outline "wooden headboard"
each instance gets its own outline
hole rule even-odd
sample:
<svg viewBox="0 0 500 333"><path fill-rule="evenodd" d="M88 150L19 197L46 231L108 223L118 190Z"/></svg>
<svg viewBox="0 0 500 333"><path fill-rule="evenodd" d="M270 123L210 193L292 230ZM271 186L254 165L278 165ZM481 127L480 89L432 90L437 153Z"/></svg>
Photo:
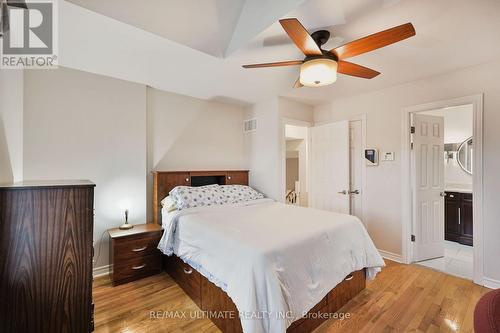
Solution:
<svg viewBox="0 0 500 333"><path fill-rule="evenodd" d="M248 170L227 170L225 171L153 171L153 222L157 224L161 224L161 200L165 198L174 187L178 186L200 186L212 184L227 185L231 185L235 184L240 185L249 185Z"/></svg>

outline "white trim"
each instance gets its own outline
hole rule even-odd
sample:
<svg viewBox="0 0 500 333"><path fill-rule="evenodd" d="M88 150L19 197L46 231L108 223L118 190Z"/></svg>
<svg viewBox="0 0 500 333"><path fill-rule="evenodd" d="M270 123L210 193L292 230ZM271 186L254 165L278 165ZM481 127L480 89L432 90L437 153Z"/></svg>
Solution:
<svg viewBox="0 0 500 333"><path fill-rule="evenodd" d="M491 279L491 278L484 277L483 280L483 285L488 288L493 289L500 289L500 280Z"/></svg>
<svg viewBox="0 0 500 333"><path fill-rule="evenodd" d="M109 275L112 273L112 265L104 265L106 266L95 267L93 270L93 276L94 278L102 276Z"/></svg>
<svg viewBox="0 0 500 333"><path fill-rule="evenodd" d="M366 185L367 183L367 177L366 175L367 167L363 157L361 161L362 175L361 179L362 185L361 189L362 201L362 222L368 230L368 223L366 218L367 196L366 197L367 189ZM367 117L366 113L358 115L349 118L348 122L355 121L361 121L361 134L362 136L361 141L362 145L362 149L363 155L367 145Z"/></svg>
<svg viewBox="0 0 500 333"><path fill-rule="evenodd" d="M402 256L400 254L396 254L391 252L378 249L378 251L383 258L386 259L400 263L404 263L403 260Z"/></svg>
<svg viewBox="0 0 500 333"><path fill-rule="evenodd" d="M448 107L458 106L468 104L473 104L473 130L474 164L475 168L473 176L473 218L474 224L473 228L474 256L474 276L473 281L478 284L483 284L484 266L484 251L483 236L484 232L483 213L483 105L483 94L473 95L408 107L403 109L402 126L402 180L403 178L401 191L402 199L402 256L404 263L409 263L413 262L412 244L410 238L412 227L411 223L412 221L411 209L412 205L411 198L410 141L410 118L412 113Z"/></svg>

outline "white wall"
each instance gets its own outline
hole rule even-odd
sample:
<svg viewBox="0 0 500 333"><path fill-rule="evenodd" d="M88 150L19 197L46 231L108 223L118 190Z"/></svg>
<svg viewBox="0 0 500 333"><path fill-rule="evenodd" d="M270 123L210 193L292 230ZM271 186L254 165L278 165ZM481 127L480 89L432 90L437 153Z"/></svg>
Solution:
<svg viewBox="0 0 500 333"><path fill-rule="evenodd" d="M0 73L0 183L8 183L22 180L23 176L23 114L23 74L22 70L1 70Z"/></svg>
<svg viewBox="0 0 500 333"><path fill-rule="evenodd" d="M96 257L99 248L101 236L106 229L119 226L124 221L124 208L130 208L130 223L146 223L146 87L124 81L69 69L60 68L56 70L37 70L25 71L24 82L24 179L89 179L96 183L95 200L94 240L96 245ZM99 261L93 266L98 267L108 263L108 238L106 234L102 246Z"/></svg>
<svg viewBox="0 0 500 333"><path fill-rule="evenodd" d="M152 218L152 180L151 171L156 170L166 171L185 170L235 170L247 168L247 163L243 132L244 108L232 105L207 101L183 95L163 91L148 87L147 92L148 128L148 219Z"/></svg>
<svg viewBox="0 0 500 333"><path fill-rule="evenodd" d="M148 116L153 145L151 158L153 170L178 170L243 169L246 165L246 161L243 132L244 108L216 102L210 102L195 98L148 88Z"/></svg>
<svg viewBox="0 0 500 333"><path fill-rule="evenodd" d="M281 163L281 150L280 121L278 103L278 99L261 102L253 105L246 110L245 119L257 119L257 131L245 134L245 141L247 152L248 164L250 172L249 177L250 185L267 196L276 200L282 200L281 187L282 178Z"/></svg>
<svg viewBox="0 0 500 333"><path fill-rule="evenodd" d="M386 151L396 151L396 158L395 162L385 162L376 167L367 168L367 185L365 215L367 219L368 230L378 248L401 255L401 169L402 111L404 107L480 93L484 93L484 218L484 224L485 276L500 281L500 265L497 258L500 251L500 243L498 239L500 235L500 207L498 203L500 157L498 153L500 114L500 77L496 74L500 73L500 60L490 63L472 67L449 73L365 94L345 98L317 107L314 113L315 123L322 123L345 119L356 114L367 113L367 145Z"/></svg>
<svg viewBox="0 0 500 333"><path fill-rule="evenodd" d="M94 239L96 246L96 257L100 248L100 257L93 267L101 267L108 264L108 237L105 231L123 223L124 208L130 208L130 222L139 224L146 223L151 209L151 170L248 169L243 134L244 109L240 107L198 99L157 90L138 84L66 68L46 71L26 71L24 78L24 127L20 127L24 134L24 179L90 179L96 183L95 202L96 213ZM5 141L0 139L0 148ZM104 233L102 247L100 240Z"/></svg>
<svg viewBox="0 0 500 333"><path fill-rule="evenodd" d="M267 196L276 200L284 201L284 196L286 184L286 166L285 119L313 122L313 107L281 97L277 97L270 100L257 103L247 108L245 115L245 119L257 118L257 131L245 134L245 142L247 149L248 159L248 163L250 170L250 185L263 193Z"/></svg>

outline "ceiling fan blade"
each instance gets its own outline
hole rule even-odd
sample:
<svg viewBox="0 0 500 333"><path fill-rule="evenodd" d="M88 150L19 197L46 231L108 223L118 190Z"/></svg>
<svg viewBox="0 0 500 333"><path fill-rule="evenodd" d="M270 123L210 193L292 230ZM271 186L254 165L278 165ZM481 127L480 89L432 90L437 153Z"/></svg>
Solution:
<svg viewBox="0 0 500 333"><path fill-rule="evenodd" d="M343 59L359 55L400 41L413 36L416 34L414 27L410 22L402 25L385 30L365 37L348 43L329 51L338 55L339 59Z"/></svg>
<svg viewBox="0 0 500 333"><path fill-rule="evenodd" d="M278 62L266 63L256 64L244 65L241 67L246 68L253 68L272 67L290 66L297 65L301 65L303 62L303 60L295 60L293 61L286 61Z"/></svg>
<svg viewBox="0 0 500 333"><path fill-rule="evenodd" d="M293 87L296 88L300 88L304 86L300 83L300 78L298 78L295 82Z"/></svg>
<svg viewBox="0 0 500 333"><path fill-rule="evenodd" d="M26 0L6 0L6 2L8 6L21 8L28 9L27 5L25 1Z"/></svg>
<svg viewBox="0 0 500 333"><path fill-rule="evenodd" d="M338 62L338 70L337 68L338 73L342 73L343 74L362 78L371 79L375 77L381 73L369 68L356 64L350 62L344 61L342 61L342 60Z"/></svg>
<svg viewBox="0 0 500 333"><path fill-rule="evenodd" d="M287 19L283 19L279 21L282 26L289 36L300 50L307 56L316 55L322 55L321 49L303 26L296 18L291 18Z"/></svg>

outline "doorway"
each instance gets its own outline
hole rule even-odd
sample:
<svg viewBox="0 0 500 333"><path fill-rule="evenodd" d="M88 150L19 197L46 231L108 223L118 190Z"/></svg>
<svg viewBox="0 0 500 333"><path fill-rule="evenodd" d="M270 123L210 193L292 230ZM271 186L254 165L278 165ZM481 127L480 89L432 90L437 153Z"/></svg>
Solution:
<svg viewBox="0 0 500 333"><path fill-rule="evenodd" d="M408 130L404 129L405 145L403 154L403 178L408 181L403 183L403 257L408 264L413 262L454 275L473 280L477 283L482 282L482 209L481 205L482 189L482 96L478 95L433 103L407 108L404 114L404 125Z"/></svg>
<svg viewBox="0 0 500 333"><path fill-rule="evenodd" d="M471 145L473 138L473 108L472 103L460 106L450 107L416 113L413 117L425 119L431 124L433 118L443 124L441 153L437 165L443 184L437 197L440 211L438 224L444 229L436 235L438 239L439 253L427 253L423 258L419 258L422 254L417 244L417 251L414 258L421 265L432 268L457 276L472 280L473 276L473 214L472 205L473 191L472 164L471 157L473 153ZM430 222L428 218L418 218L418 212L416 212L416 228L423 228L422 222ZM421 156L414 147L412 154L412 159ZM415 161L412 165L422 165L422 161ZM418 173L414 177L417 183ZM414 119L414 125L419 121ZM418 129L414 135L419 135ZM418 184L413 188L418 189Z"/></svg>
<svg viewBox="0 0 500 333"><path fill-rule="evenodd" d="M286 122L284 126L285 132L285 150L284 169L285 173L284 202L291 205L296 205L306 207L308 206L308 151L309 141L308 126L305 124L298 124L295 122L292 124Z"/></svg>

